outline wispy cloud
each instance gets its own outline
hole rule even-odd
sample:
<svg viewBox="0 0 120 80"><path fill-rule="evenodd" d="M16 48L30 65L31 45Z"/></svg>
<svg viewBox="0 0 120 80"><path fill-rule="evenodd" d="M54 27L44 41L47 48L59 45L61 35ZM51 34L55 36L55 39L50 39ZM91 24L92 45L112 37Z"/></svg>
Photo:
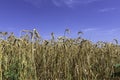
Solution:
<svg viewBox="0 0 120 80"><path fill-rule="evenodd" d="M100 0L49 0L50 1L49 2L54 3L52 4L58 7L64 6L69 7L73 7L77 5L85 4L92 3L98 1L102 1ZM24 1L33 5L37 7L40 7L43 2L47 3L47 2L49 1L48 0L23 0Z"/></svg>
<svg viewBox="0 0 120 80"><path fill-rule="evenodd" d="M115 35L119 33L120 33L119 30L120 32L120 28L113 28L115 29L110 29L103 32L106 32L106 34L111 35Z"/></svg>
<svg viewBox="0 0 120 80"><path fill-rule="evenodd" d="M91 3L98 1L101 1L99 0L52 0L53 4L59 7L65 5L68 7L72 7L76 5L86 4Z"/></svg>
<svg viewBox="0 0 120 80"><path fill-rule="evenodd" d="M52 0L53 4L58 7L65 6L70 7L74 7L72 6L79 3L79 1L77 0Z"/></svg>
<svg viewBox="0 0 120 80"><path fill-rule="evenodd" d="M94 3L92 2L102 1L100 0L80 0L80 3L83 4Z"/></svg>
<svg viewBox="0 0 120 80"><path fill-rule="evenodd" d="M85 28L87 29L82 29L82 31L86 33L87 32L95 31L99 29L96 28Z"/></svg>
<svg viewBox="0 0 120 80"><path fill-rule="evenodd" d="M106 29L102 28L98 28L94 29L95 28L89 28L83 29L84 33L83 31L84 35L84 37L95 42L100 41L109 41L109 42L113 40L114 39L116 39L120 41L119 35L120 33L120 28L116 28L118 27L114 28L110 28Z"/></svg>
<svg viewBox="0 0 120 80"><path fill-rule="evenodd" d="M107 12L112 11L117 9L115 8L102 8L104 9L100 9L99 12Z"/></svg>
<svg viewBox="0 0 120 80"><path fill-rule="evenodd" d="M81 30L84 32L93 32L93 31L97 33L103 33L107 35L115 34L119 32L120 34L119 30L120 32L120 28L114 28L110 29L98 28L86 28Z"/></svg>

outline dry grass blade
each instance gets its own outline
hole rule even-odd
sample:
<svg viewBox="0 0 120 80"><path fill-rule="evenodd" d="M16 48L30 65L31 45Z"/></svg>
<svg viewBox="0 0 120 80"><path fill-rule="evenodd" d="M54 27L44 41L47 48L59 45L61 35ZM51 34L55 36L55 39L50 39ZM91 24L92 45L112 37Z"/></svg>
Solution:
<svg viewBox="0 0 120 80"><path fill-rule="evenodd" d="M51 40L45 40L40 44L38 40L35 39L41 39L41 37L36 29L32 29L34 30L23 30L22 32L24 37L26 38L28 37L24 35L28 35L31 39L27 42L21 38L19 39L15 37L13 33L11 33L7 40L2 40L0 43L0 80L110 80L115 79L119 80L120 76L117 74L120 74L120 47L117 41L116 44L105 42L100 41L96 43L92 43L91 41L87 40L84 39L79 36L79 37L74 39L66 37L66 33L69 32L69 28L65 30L64 36L60 37L56 40L55 39L54 33L51 33L52 39L55 44L56 45L51 45ZM78 35L83 33L82 32L78 32ZM0 32L1 35L4 32ZM111 78L111 74L113 75ZM13 44L10 43L13 42Z"/></svg>

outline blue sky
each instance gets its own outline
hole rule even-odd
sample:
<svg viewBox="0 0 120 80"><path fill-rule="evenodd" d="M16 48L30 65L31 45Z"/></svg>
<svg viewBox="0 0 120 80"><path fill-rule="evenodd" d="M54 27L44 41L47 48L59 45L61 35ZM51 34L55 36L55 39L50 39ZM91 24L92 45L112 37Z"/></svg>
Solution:
<svg viewBox="0 0 120 80"><path fill-rule="evenodd" d="M96 42L97 41L113 41L113 39L117 39L120 40L120 0L0 0L0 31L14 32L17 35L19 35L21 30L25 29L29 29L31 30L34 28L36 28L44 39L49 39L50 37L50 33L53 32L57 36L62 36L64 32L65 29L68 28L71 30L71 34L67 35L70 37L77 37L77 32L80 31L81 31L85 34L81 36L83 37Z"/></svg>

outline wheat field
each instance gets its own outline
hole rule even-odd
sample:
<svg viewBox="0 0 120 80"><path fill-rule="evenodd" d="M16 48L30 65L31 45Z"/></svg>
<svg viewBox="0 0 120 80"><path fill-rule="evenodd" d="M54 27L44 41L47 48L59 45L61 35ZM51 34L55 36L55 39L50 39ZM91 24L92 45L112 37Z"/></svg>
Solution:
<svg viewBox="0 0 120 80"><path fill-rule="evenodd" d="M37 32L35 29L34 32L27 30L22 31L22 33L25 33L19 38L15 38L14 33L8 34L3 34L3 32L0 33L4 39L2 37L0 40L0 80L119 80L120 74L120 45L119 45L117 40L113 40L117 43L111 43L99 41L96 43L94 43L88 40L86 40L80 37L81 32L78 32L78 37L73 39L71 38L67 38L66 35L69 31L70 30L66 29L63 37L56 38L52 32L51 35L51 40L42 40L41 36Z"/></svg>

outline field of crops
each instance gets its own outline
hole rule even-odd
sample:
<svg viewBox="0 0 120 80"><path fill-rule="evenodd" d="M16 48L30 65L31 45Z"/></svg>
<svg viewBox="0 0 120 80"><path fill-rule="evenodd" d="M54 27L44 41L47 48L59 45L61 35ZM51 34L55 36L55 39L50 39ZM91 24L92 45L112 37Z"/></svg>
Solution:
<svg viewBox="0 0 120 80"><path fill-rule="evenodd" d="M40 36L35 32L25 31L22 32L26 33L20 38L16 38L12 32L9 36L5 36L8 35L1 32L1 33L5 38L0 40L0 80L119 80L120 72L120 44L119 46L117 40L114 41L117 43L109 43L100 41L96 43L92 43L91 41L87 40L84 39L79 36L75 39L67 38L65 35L69 31L67 30L66 29L63 37L57 38L54 37L54 33L51 33L51 40L42 40ZM78 32L79 35L82 32Z"/></svg>

